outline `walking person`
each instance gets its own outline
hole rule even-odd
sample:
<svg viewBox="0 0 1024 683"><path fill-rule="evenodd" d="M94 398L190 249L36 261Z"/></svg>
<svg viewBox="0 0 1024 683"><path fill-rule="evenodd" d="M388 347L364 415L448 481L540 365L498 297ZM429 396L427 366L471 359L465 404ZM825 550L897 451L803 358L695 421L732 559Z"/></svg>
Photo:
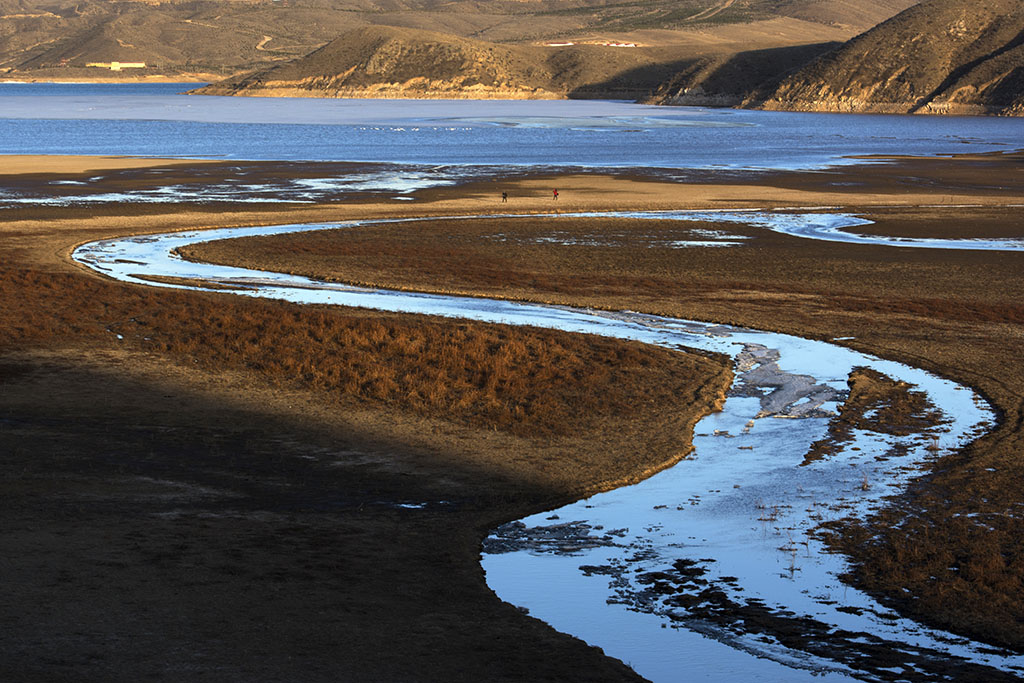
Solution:
<svg viewBox="0 0 1024 683"><path fill-rule="evenodd" d="M507 191L503 191L501 195L501 202L503 203L507 203L507 200L508 196Z"/></svg>
<svg viewBox="0 0 1024 683"><path fill-rule="evenodd" d="M557 189L554 189L552 190L553 194L553 200L555 201L559 200L558 199L559 194Z"/></svg>

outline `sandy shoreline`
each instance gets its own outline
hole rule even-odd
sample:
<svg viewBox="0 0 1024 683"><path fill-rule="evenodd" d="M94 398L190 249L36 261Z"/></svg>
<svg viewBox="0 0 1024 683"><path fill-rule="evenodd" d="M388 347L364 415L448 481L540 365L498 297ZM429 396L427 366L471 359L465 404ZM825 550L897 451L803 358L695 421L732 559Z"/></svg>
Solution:
<svg viewBox="0 0 1024 683"><path fill-rule="evenodd" d="M963 207L918 215L918 207L953 203L990 206L989 233L1012 233L1015 213L1000 207L1024 202L1017 154L997 159L915 159L815 173L770 173L682 184L631 174L499 179L418 192L414 202L368 196L318 205L111 205L0 208L5 278L70 310L96 306L69 331L47 316L12 323L4 337L26 340L0 354L0 441L13 463L2 506L8 557L0 577L19 600L0 616L0 677L43 681L58 673L127 681L149 674L182 680L215 669L236 680L337 680L340 671L358 680L633 680L624 666L498 602L485 587L476 559L480 538L491 526L566 498L572 489L627 474L592 447L599 442L610 455L644 446L634 471L674 454L665 416L653 416L641 443L603 433L581 437L576 449L403 412L401 403L334 410L317 392L293 386L268 386L252 374L205 363L201 353L181 364L155 347L126 348L116 337L172 307L162 291L111 284L84 273L66 258L75 244L110 236L193 228L390 217L594 210L840 206L882 217L879 231L926 233L953 219L968 227L977 210ZM368 248L393 261L383 270L367 259L363 276L385 286L399 284L490 295L494 287L521 297L670 313L824 338L841 336L858 349L931 369L979 388L1005 416L995 434L941 462L930 486L914 492L897 506L927 523L903 528L913 542L996 563L978 544L994 539L956 526L957 511L984 512L1017 499L1024 362L1004 353L1021 336L1019 255L911 255L887 248L853 249L774 235L756 235L749 248L685 254L686 265L648 282L632 275L650 268L646 251L614 272L581 251L569 271L558 250L508 269L493 287L474 266L484 259L499 274L510 254L465 251L493 226L453 220L434 233L352 231L358 241L336 246L350 259L366 259ZM967 584L964 575L928 582L936 568L919 559L908 562L897 539L883 536L863 562L862 583L884 595L900 595L889 580L923 597L904 608L945 626L1013 621L1012 560ZM192 160L21 157L0 180L34 182L34 174L75 174L174 166L181 180L206 182L212 167ZM450 283L421 268L425 243L447 249ZM1006 558L1020 552L1021 522L1006 517L997 536ZM209 295L179 295L172 302L182 311L235 306ZM97 190L147 184L147 179L119 176L97 182ZM982 626L975 635L999 642L1024 642L1019 635ZM259 315L231 330L232 335L261 337ZM943 602L978 608L970 614L943 614ZM380 501L429 502L423 510L389 507ZM606 229L578 221L565 229L585 233ZM999 277L1012 279L1009 293L992 290ZM594 277L555 279L544 269ZM794 265L782 280L772 263ZM540 223L522 228L526 236L548 229ZM386 317L370 312L344 313L361 319ZM585 458L566 471L567 458ZM293 315L285 305L271 315Z"/></svg>
<svg viewBox="0 0 1024 683"><path fill-rule="evenodd" d="M120 156L31 155L0 155L0 177L24 175L51 174L64 176L86 174L98 171L105 171L187 165L201 165L207 163L221 163L223 162L186 159L162 158L147 158Z"/></svg>

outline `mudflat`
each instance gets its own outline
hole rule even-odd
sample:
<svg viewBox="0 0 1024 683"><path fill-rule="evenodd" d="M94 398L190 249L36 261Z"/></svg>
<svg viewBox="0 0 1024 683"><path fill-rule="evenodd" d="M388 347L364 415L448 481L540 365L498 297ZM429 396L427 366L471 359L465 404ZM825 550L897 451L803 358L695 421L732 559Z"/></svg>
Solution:
<svg viewBox="0 0 1024 683"><path fill-rule="evenodd" d="M495 524L655 471L686 453L692 422L719 402L731 375L720 359L550 333L346 310L305 309L211 293L170 292L113 283L80 270L67 259L73 245L106 236L203 227L374 217L527 214L591 210L837 206L873 219L878 234L1020 236L1017 204L1024 203L1019 156L909 159L809 173L660 180L652 173L497 179L417 193L414 203L364 198L323 205L32 207L0 211L3 257L0 441L13 473L3 484L4 583L12 587L1 617L4 677L42 681L60 675L117 680L149 675L181 680L206 673L220 680L630 680L627 667L498 601L487 589L477 562L480 538ZM1024 255L817 243L746 226L529 216L433 221L202 245L188 256L286 270L351 282L662 313L845 341L859 349L934 370L978 388L1000 411L999 427L961 452L943 454L924 478L876 519L839 525L834 545L854 558L853 580L925 620L1020 649L1022 530L1017 508L1024 409L1024 362L1009 352L1023 336ZM741 246L675 248L694 229L739 235Z"/></svg>

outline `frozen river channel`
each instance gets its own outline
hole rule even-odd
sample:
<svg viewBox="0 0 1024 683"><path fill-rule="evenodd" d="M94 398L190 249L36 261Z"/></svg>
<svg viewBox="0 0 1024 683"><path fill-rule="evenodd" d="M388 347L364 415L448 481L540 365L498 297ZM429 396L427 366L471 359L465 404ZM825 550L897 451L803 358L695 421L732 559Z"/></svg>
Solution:
<svg viewBox="0 0 1024 683"><path fill-rule="evenodd" d="M203 241L390 222L367 221L171 233L94 242L75 249L74 260L117 280L167 287L229 286L234 294L546 327L640 341L671 348L697 348L732 356L737 378L724 408L697 424L693 453L675 466L642 482L502 526L485 539L483 563L489 584L498 595L559 629L601 647L653 681L816 680L945 680L977 675L979 681L1024 678L1024 656L1003 652L904 619L837 579L848 568L843 557L826 552L817 532L823 522L851 516L861 518L901 489L926 461L983 433L994 419L989 407L967 388L912 367L868 356L835 344L767 332L624 312L614 313L493 300L363 289L283 274L184 261L173 253L177 248ZM847 395L849 375L858 368L869 368L924 393L943 419L936 428L902 437L868 430L855 431L851 442L827 458L807 460L811 444L825 437L829 418ZM727 214L734 220L791 232L812 225L819 231L832 231L864 224L854 216L792 213Z"/></svg>

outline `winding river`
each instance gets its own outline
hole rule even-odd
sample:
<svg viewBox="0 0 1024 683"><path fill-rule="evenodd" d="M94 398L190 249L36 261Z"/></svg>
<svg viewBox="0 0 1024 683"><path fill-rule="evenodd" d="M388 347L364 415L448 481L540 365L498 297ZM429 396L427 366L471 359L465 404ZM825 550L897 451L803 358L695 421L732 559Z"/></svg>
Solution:
<svg viewBox="0 0 1024 683"><path fill-rule="evenodd" d="M117 280L167 287L230 289L234 294L537 326L634 340L674 348L697 348L728 354L735 359L736 381L723 410L697 424L694 453L674 467L639 483L497 528L484 543L483 565L491 588L504 599L623 660L642 675L654 681L783 680L946 680L973 675L984 681L1024 677L1024 658L908 621L837 579L847 567L843 557L826 552L817 530L823 522L849 516L862 517L904 486L924 462L983 433L994 418L989 407L967 388L912 367L868 356L835 344L768 332L625 312L616 313L503 301L358 288L290 275L184 261L173 253L179 247L210 240L391 223L399 219L182 232L108 240L79 246L72 258ZM852 442L827 458L805 462L810 445L825 436L829 417L846 397L848 376L857 368L868 368L916 387L944 417L940 428L903 437L866 430L855 431ZM792 212L669 212L601 215L741 222L805 237L832 239L867 223L854 215ZM1024 249L1020 241L995 240L981 248ZM913 246L951 247L917 240Z"/></svg>

